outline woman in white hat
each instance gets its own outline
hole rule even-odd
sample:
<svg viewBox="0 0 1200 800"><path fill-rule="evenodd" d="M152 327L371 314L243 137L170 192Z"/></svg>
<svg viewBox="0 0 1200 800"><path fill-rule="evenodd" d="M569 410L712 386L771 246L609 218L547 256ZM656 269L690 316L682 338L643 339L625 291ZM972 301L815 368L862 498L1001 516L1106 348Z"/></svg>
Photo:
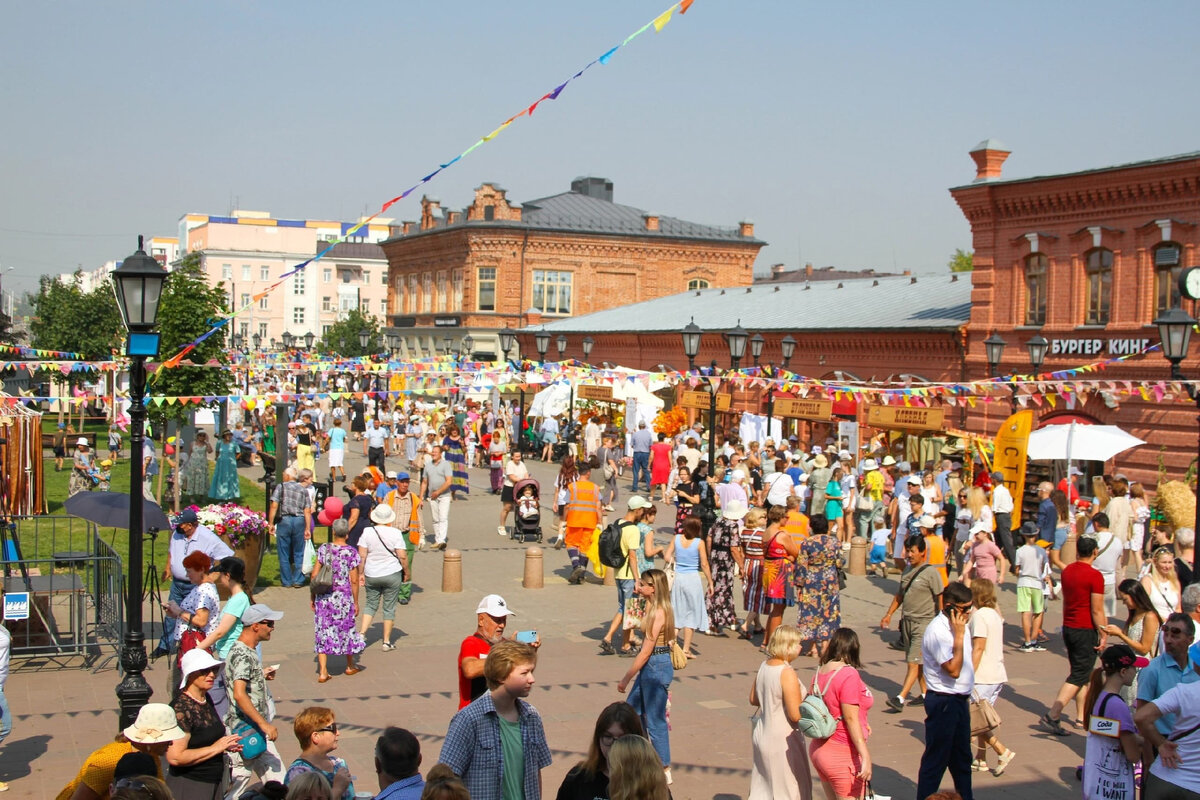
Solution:
<svg viewBox="0 0 1200 800"><path fill-rule="evenodd" d="M147 753L155 758L156 763L166 753L171 742L184 736L184 732L177 724L175 711L168 705L159 703L149 703L141 708L134 723L128 727L112 741L91 753L84 762L79 772L57 796L64 798L102 798L108 796L116 767L122 756L135 752Z"/></svg>
<svg viewBox="0 0 1200 800"><path fill-rule="evenodd" d="M182 677L178 693L170 705L183 735L171 742L166 754L169 769L166 782L176 800L218 800L226 770L225 753L239 748L239 737L226 734L226 729L208 693L225 664L202 650L194 649L185 653L181 661Z"/></svg>
<svg viewBox="0 0 1200 800"><path fill-rule="evenodd" d="M94 455L91 451L87 439L83 437L79 437L76 442L76 449L74 454L71 475L69 481L69 497L82 491L91 491L98 481L93 480L92 475L96 471Z"/></svg>
<svg viewBox="0 0 1200 800"><path fill-rule="evenodd" d="M374 615L382 602L383 616L383 634L381 647L386 653L396 649L391 640L397 599L408 572L407 551L403 532L391 524L395 521L395 513L392 507L386 503L380 503L370 513L371 525L364 529L358 543L359 556L363 566L362 584L365 589L365 601L363 605L360 632L364 638L372 623Z"/></svg>
<svg viewBox="0 0 1200 800"><path fill-rule="evenodd" d="M726 502L721 510L721 516L708 532L707 539L708 560L712 577L712 592L707 596L706 601L711 630L709 635L724 636L723 628L737 629L739 624L736 613L733 594L735 564L741 560L740 544L741 522L749 509L744 501L734 498Z"/></svg>

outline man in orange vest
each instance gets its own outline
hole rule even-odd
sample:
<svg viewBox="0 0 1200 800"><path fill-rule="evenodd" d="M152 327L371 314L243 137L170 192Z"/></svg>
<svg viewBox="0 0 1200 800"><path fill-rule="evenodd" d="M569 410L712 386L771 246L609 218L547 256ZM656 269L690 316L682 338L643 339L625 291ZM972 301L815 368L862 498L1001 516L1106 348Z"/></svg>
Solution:
<svg viewBox="0 0 1200 800"><path fill-rule="evenodd" d="M947 551L946 544L940 533L940 526L934 515L924 514L919 518L918 523L923 537L926 541L927 551L927 563L939 573L944 588L949 585L948 574Z"/></svg>
<svg viewBox="0 0 1200 800"><path fill-rule="evenodd" d="M566 506L564 538L573 567L569 583L577 585L583 582L587 564L587 552L590 548L595 532L601 521L602 509L599 486L590 481L590 472L598 466L597 458L593 456L580 463L578 470L578 479L570 485Z"/></svg>
<svg viewBox="0 0 1200 800"><path fill-rule="evenodd" d="M412 591L412 576L415 550L424 548L425 530L419 514L421 499L410 492L410 475L406 472L396 473L394 488L384 497L384 502L391 506L395 514L395 527L406 533L405 542L407 554L408 572L399 592L399 602L404 606L410 602Z"/></svg>

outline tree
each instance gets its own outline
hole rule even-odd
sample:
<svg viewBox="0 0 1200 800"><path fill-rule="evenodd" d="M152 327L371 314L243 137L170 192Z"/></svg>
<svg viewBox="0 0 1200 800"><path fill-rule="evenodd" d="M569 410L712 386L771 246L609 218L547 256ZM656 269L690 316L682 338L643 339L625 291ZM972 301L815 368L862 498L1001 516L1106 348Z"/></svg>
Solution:
<svg viewBox="0 0 1200 800"><path fill-rule="evenodd" d="M109 360L121 342L123 329L119 311L111 285L106 284L90 292L82 292L80 276L78 272L71 283L63 283L53 277L41 276L38 295L32 297L33 315L30 325L32 347L38 349L78 352L87 360Z"/></svg>
<svg viewBox="0 0 1200 800"><path fill-rule="evenodd" d="M379 328L377 318L365 316L359 309L352 309L347 314L346 318L331 325L322 338L319 345L321 350L345 357L357 357L380 352L379 343ZM364 328L370 335L368 346L365 350L360 346L359 335Z"/></svg>
<svg viewBox="0 0 1200 800"><path fill-rule="evenodd" d="M969 272L973 271L973 252L958 248L948 262L948 266L951 272Z"/></svg>
<svg viewBox="0 0 1200 800"><path fill-rule="evenodd" d="M159 306L158 327L161 337L161 357L164 361L210 329L214 320L222 318L228 313L226 293L221 284L210 288L200 265L199 253L190 253L182 259L166 279ZM229 370L203 366L180 366L161 370L152 377L148 393L169 396L220 396L228 394L233 378ZM199 365L214 361L223 365L228 364L227 327L221 329L187 354L184 359ZM190 412L196 410L194 405L164 404L150 409L154 418L185 420Z"/></svg>

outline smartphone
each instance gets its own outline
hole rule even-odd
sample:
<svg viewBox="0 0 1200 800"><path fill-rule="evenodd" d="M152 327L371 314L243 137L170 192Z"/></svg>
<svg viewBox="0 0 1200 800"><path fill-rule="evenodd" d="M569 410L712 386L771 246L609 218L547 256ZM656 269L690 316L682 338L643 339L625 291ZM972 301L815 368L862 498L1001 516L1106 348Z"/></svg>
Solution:
<svg viewBox="0 0 1200 800"><path fill-rule="evenodd" d="M537 640L538 634L536 630L531 630L529 631L521 631L516 634L515 641L522 643L532 644Z"/></svg>

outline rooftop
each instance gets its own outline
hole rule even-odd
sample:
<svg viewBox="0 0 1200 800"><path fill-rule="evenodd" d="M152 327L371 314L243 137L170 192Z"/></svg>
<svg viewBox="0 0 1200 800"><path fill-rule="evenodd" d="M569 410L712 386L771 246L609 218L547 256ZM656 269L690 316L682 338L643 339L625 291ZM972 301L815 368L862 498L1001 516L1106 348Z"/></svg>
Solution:
<svg viewBox="0 0 1200 800"><path fill-rule="evenodd" d="M894 330L954 330L968 322L971 308L971 283L969 276L943 275L923 277L884 277L837 282L789 283L691 291L581 316L545 323L547 333L662 332L680 331L693 319L704 330L730 330L740 324L753 331ZM526 331L543 328L541 324Z"/></svg>
<svg viewBox="0 0 1200 800"><path fill-rule="evenodd" d="M986 185L993 186L1073 177L1098 173L1153 166L1177 162L1200 159L1200 150L1186 153L1145 160L1086 169L1073 172L1008 179L989 179ZM981 185L977 182L951 188L952 190L972 188ZM980 143L980 147L988 142L992 142L996 140L987 140ZM971 152L977 152L978 148Z"/></svg>

